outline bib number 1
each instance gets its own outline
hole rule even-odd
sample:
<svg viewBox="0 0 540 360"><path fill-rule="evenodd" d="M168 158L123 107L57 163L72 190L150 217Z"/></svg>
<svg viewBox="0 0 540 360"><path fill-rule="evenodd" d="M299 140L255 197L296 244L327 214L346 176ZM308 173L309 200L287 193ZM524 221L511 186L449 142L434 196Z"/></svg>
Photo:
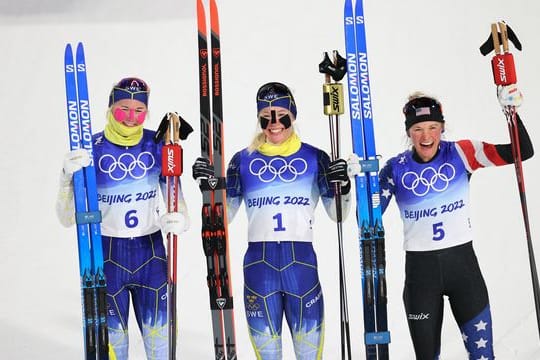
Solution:
<svg viewBox="0 0 540 360"><path fill-rule="evenodd" d="M281 213L277 213L277 214L273 216L273 218L276 222L276 228L275 226L273 230L276 231L284 231L287 229L283 226L282 215Z"/></svg>

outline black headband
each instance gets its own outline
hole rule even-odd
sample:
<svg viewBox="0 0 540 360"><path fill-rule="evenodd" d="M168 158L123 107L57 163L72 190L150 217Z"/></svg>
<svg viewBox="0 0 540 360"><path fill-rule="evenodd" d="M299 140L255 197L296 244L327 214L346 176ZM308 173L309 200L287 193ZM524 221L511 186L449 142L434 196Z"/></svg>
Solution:
<svg viewBox="0 0 540 360"><path fill-rule="evenodd" d="M404 107L403 110L405 117L405 127L407 131L412 125L420 122L427 121L434 121L444 123L444 117L442 113L442 109L440 103L436 100L432 98L426 97L421 97L410 100Z"/></svg>

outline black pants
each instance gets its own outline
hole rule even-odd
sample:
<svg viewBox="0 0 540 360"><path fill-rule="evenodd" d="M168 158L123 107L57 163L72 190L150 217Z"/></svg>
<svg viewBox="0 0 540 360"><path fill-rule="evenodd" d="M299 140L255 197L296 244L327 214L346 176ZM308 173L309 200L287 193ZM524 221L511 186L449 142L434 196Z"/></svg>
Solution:
<svg viewBox="0 0 540 360"><path fill-rule="evenodd" d="M443 296L447 295L455 319L464 335L464 342L471 359L476 355L481 354L489 359L493 359L491 322L487 289L478 264L471 242L462 245L440 250L421 252L406 252L406 277L403 297L409 328L417 359L424 360L432 360L438 358L440 351L444 301Z"/></svg>

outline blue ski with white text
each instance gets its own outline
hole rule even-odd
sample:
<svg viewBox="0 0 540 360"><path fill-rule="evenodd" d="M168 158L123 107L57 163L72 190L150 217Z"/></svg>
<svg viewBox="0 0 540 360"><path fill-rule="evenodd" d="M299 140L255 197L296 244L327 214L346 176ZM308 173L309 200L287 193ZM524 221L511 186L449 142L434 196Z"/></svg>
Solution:
<svg viewBox="0 0 540 360"><path fill-rule="evenodd" d="M378 176L379 164L375 146L370 84L369 79L365 27L362 0L357 0L353 9L353 0L345 0L344 15L344 26L346 50L350 117L354 153L359 157L362 171L355 179L357 204L357 218L359 230L364 326L364 340L366 351L366 360L385 360L389 358L388 347L390 339L387 322L387 304L384 233L380 200L379 180Z"/></svg>
<svg viewBox="0 0 540 360"><path fill-rule="evenodd" d="M78 171L73 174L73 181L75 208L75 217L77 230L80 278L81 282L83 322L85 360L109 360L108 332L106 318L106 282L103 270L103 255L101 235L101 214L98 207L95 169L92 157L90 165ZM85 148L92 154L92 136L88 90L87 85L86 68L83 45L79 43L76 50L75 62L71 45L66 44L64 63L67 110L70 150Z"/></svg>

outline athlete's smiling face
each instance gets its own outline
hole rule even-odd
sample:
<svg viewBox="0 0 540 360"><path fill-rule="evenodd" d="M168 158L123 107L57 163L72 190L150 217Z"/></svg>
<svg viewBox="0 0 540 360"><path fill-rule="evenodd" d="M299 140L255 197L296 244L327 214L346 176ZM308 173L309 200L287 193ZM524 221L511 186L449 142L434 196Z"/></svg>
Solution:
<svg viewBox="0 0 540 360"><path fill-rule="evenodd" d="M408 135L412 142L415 152L422 161L427 162L431 160L436 155L441 139L442 134L444 130L444 126L441 122L433 121L425 121L414 124L408 129Z"/></svg>
<svg viewBox="0 0 540 360"><path fill-rule="evenodd" d="M144 122L146 115L147 111L147 107L143 102L133 99L121 99L113 104L111 108L112 113L116 121L121 123L126 126L131 127L135 126L140 125Z"/></svg>
<svg viewBox="0 0 540 360"><path fill-rule="evenodd" d="M264 122L268 124L265 129L263 125L263 131L266 137L267 142L278 145L282 143L290 137L293 132L292 121L294 121L294 117L288 109L277 106L271 106L263 109L258 114L261 124Z"/></svg>

